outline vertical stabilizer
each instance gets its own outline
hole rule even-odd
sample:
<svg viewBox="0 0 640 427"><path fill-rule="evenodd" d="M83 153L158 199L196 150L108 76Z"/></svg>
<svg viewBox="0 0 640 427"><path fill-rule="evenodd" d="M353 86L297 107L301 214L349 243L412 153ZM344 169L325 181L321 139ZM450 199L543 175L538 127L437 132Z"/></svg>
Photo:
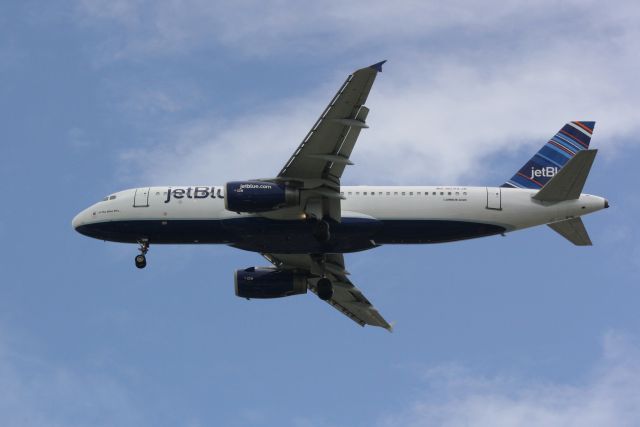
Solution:
<svg viewBox="0 0 640 427"><path fill-rule="evenodd" d="M576 121L568 123L545 144L512 178L502 185L501 187L540 189L565 166L565 164L579 152L588 149L595 124L593 121Z"/></svg>

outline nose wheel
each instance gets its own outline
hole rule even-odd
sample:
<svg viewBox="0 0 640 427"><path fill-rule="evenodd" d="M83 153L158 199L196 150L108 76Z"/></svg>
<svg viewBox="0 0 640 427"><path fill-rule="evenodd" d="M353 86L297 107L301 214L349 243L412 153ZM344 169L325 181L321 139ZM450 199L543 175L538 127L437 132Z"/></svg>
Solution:
<svg viewBox="0 0 640 427"><path fill-rule="evenodd" d="M146 253L148 252L149 248L149 244L148 240L145 239L138 242L139 244L139 248L140 254L135 257L135 264L137 268L141 269L146 267Z"/></svg>

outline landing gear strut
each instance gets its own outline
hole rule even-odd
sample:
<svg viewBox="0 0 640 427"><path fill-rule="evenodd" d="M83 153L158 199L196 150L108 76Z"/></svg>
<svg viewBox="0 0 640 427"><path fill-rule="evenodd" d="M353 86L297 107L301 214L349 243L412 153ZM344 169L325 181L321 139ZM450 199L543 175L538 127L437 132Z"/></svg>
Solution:
<svg viewBox="0 0 640 427"><path fill-rule="evenodd" d="M330 280L326 278L322 278L316 283L317 294L319 298L326 301L330 299L333 295L333 286Z"/></svg>
<svg viewBox="0 0 640 427"><path fill-rule="evenodd" d="M329 241L330 237L331 237L330 232L330 226L328 222L324 220L318 220L314 226L313 231L313 235L315 239L319 242L323 243Z"/></svg>
<svg viewBox="0 0 640 427"><path fill-rule="evenodd" d="M141 269L146 267L146 253L148 252L149 248L149 242L147 239L143 239L138 242L139 244L139 248L140 254L135 257L135 264L137 268Z"/></svg>

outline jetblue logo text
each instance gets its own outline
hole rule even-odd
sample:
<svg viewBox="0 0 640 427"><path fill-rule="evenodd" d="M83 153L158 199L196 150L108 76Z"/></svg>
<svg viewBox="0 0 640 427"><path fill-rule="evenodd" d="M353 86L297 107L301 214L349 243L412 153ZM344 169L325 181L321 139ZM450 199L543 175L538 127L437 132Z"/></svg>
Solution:
<svg viewBox="0 0 640 427"><path fill-rule="evenodd" d="M531 168L530 176L531 180L537 177L552 177L556 175L558 171L557 167L548 166L550 167L546 167L539 169Z"/></svg>
<svg viewBox="0 0 640 427"><path fill-rule="evenodd" d="M271 190L273 186L269 184L259 184L250 183L246 184L241 184L238 188L234 190L235 192L240 193L244 192L245 189L249 190L254 189Z"/></svg>
<svg viewBox="0 0 640 427"><path fill-rule="evenodd" d="M173 189L169 188L167 191L167 197L164 203L169 203L172 197L176 199L181 199L185 198L192 199L219 198L221 199L224 198L221 187L189 187L187 188L179 188Z"/></svg>

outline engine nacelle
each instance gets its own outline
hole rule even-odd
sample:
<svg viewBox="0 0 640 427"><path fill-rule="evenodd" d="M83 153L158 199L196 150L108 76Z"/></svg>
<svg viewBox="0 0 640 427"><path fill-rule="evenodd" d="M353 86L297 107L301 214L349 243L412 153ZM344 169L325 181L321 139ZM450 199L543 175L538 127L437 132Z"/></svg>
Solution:
<svg viewBox="0 0 640 427"><path fill-rule="evenodd" d="M270 182L256 181L236 181L226 183L225 200L225 208L230 211L237 212L253 213L269 211L284 207L298 205L300 197L299 190L291 188L283 184Z"/></svg>
<svg viewBox="0 0 640 427"><path fill-rule="evenodd" d="M250 299L255 298L265 299L268 298L276 298L307 293L307 280L306 276L289 270L281 270L274 268L258 268L252 267L244 270L237 270L235 274L235 292L237 296Z"/></svg>

